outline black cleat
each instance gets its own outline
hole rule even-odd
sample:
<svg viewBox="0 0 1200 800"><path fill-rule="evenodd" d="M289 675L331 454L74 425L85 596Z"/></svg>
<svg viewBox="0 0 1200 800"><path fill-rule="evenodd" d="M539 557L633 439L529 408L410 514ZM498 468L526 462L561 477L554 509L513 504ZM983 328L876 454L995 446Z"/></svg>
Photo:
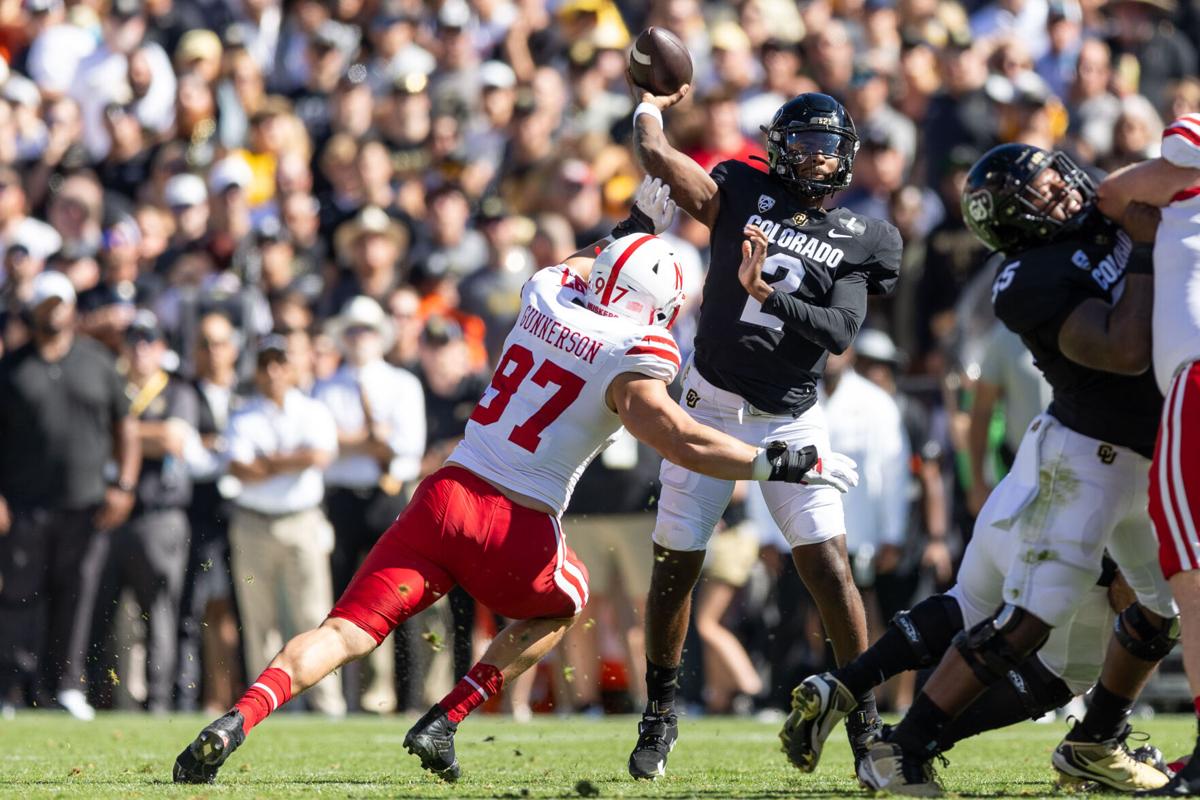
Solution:
<svg viewBox="0 0 1200 800"><path fill-rule="evenodd" d="M245 741L244 716L235 708L211 723L178 755L173 768L173 780L177 783L213 783L219 769L234 750Z"/></svg>
<svg viewBox="0 0 1200 800"><path fill-rule="evenodd" d="M677 716L672 712L661 714L645 713L639 725L639 739L630 756L628 766L630 775L636 779L655 779L664 775L668 756L675 746L678 736Z"/></svg>
<svg viewBox="0 0 1200 800"><path fill-rule="evenodd" d="M855 710L845 717L845 727L854 758L855 774L859 773L859 768L867 757L870 747L882 737L884 729L881 719L876 715L868 716L865 712Z"/></svg>
<svg viewBox="0 0 1200 800"><path fill-rule="evenodd" d="M1192 757L1164 786L1148 791L1138 792L1135 796L1139 797L1156 796L1193 796L1200 795L1200 759Z"/></svg>
<svg viewBox="0 0 1200 800"><path fill-rule="evenodd" d="M461 773L454 746L454 737L457 730L457 724L450 721L441 706L434 705L406 734L403 744L406 750L420 759L422 767L443 780L451 783L457 781Z"/></svg>

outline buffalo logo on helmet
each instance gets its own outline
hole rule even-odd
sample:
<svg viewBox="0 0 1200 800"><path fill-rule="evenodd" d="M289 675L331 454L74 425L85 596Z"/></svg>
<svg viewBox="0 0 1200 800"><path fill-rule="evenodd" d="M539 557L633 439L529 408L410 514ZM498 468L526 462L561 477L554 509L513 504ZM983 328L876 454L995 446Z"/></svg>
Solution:
<svg viewBox="0 0 1200 800"><path fill-rule="evenodd" d="M982 221L987 219L992 215L993 201L990 191L982 190L971 195L968 200L968 213L973 221Z"/></svg>

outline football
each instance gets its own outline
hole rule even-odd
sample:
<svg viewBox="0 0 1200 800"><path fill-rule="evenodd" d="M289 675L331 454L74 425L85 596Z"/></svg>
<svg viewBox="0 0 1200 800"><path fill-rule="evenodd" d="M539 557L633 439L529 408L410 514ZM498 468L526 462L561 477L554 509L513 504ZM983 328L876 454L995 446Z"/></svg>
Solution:
<svg viewBox="0 0 1200 800"><path fill-rule="evenodd" d="M668 30L658 27L649 27L637 37L630 52L629 63L630 75L636 85L656 96L672 95L683 85L692 81L693 65L689 52L680 39Z"/></svg>

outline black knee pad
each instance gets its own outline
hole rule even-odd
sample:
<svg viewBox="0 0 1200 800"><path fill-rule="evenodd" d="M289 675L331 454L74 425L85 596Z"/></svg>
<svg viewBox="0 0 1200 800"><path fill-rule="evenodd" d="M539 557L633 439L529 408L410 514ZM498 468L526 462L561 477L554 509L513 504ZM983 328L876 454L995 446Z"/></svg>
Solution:
<svg viewBox="0 0 1200 800"><path fill-rule="evenodd" d="M1006 678L1009 672L1018 670L1027 656L1039 649L1048 637L1050 631L1026 653L1017 649L1008 642L1007 635L1017 629L1024 619L1030 616L1024 609L1007 603L991 618L983 621L967 631L960 632L954 639L954 644L977 678L987 686Z"/></svg>
<svg viewBox="0 0 1200 800"><path fill-rule="evenodd" d="M1036 655L1031 655L1015 670L1011 670L1006 677L1024 707L1027 716L1033 720L1066 704L1075 696L1064 681L1048 669Z"/></svg>
<svg viewBox="0 0 1200 800"><path fill-rule="evenodd" d="M1161 624L1157 624L1148 618L1139 604L1135 603L1116 616L1114 623L1114 636L1123 648L1135 657L1148 662L1159 662L1173 649L1180 637L1179 617L1165 618Z"/></svg>
<svg viewBox="0 0 1200 800"><path fill-rule="evenodd" d="M890 623L900 631L918 659L919 666L926 667L936 664L949 647L955 636L963 630L962 614L957 602L946 594L938 594L927 598L909 610L898 612Z"/></svg>

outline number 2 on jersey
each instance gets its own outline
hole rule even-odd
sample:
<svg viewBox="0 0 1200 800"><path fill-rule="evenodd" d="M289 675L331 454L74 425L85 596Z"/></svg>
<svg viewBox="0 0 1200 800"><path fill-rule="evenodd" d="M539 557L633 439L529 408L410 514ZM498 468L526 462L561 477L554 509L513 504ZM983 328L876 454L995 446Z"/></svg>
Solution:
<svg viewBox="0 0 1200 800"><path fill-rule="evenodd" d="M538 410L522 423L515 426L510 433L509 440L530 452L535 452L541 441L540 434L563 413L579 395L585 384L585 380L547 359L532 375L533 382L542 388L554 383L558 388ZM514 343L502 356L489 386L497 392L486 404L481 400L469 418L481 425L490 425L501 417L521 384L533 369L535 358L530 350Z"/></svg>
<svg viewBox="0 0 1200 800"><path fill-rule="evenodd" d="M764 262L762 272L764 276L773 275L781 271L784 273L782 279L772 284L776 290L789 295L799 288L805 273L803 262L784 254L770 255ZM762 311L761 303L752 296L748 296L739 321L778 331L783 330L783 322L776 317Z"/></svg>

